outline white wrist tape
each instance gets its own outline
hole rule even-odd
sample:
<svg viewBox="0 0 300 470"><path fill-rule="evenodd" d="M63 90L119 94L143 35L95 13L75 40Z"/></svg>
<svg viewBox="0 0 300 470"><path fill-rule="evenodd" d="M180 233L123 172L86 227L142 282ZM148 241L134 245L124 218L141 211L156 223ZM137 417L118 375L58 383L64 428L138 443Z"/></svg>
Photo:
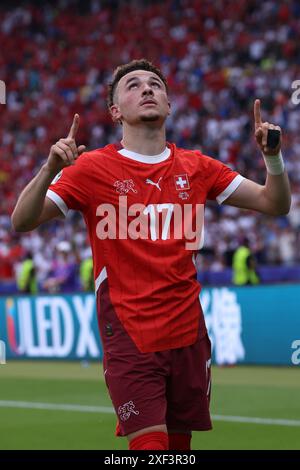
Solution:
<svg viewBox="0 0 300 470"><path fill-rule="evenodd" d="M279 175L283 173L284 171L284 163L281 151L280 150L279 154L273 156L265 155L263 153L263 156L267 170L268 173L272 175Z"/></svg>

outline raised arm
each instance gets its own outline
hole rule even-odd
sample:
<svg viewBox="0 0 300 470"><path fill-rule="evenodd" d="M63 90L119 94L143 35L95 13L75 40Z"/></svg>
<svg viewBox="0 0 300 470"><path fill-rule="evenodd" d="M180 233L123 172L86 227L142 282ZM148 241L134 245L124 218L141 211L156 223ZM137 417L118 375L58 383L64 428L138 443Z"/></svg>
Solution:
<svg viewBox="0 0 300 470"><path fill-rule="evenodd" d="M54 218L62 216L60 209L51 200L46 197L46 193L54 177L64 168L74 164L79 155L84 152L85 146L82 145L77 147L75 140L76 135L79 125L79 115L75 114L71 128L67 137L59 140L56 144L51 147L47 161L33 179L24 189L19 197L11 218L13 228L17 231L24 232L32 230L41 224Z"/></svg>
<svg viewBox="0 0 300 470"><path fill-rule="evenodd" d="M288 177L284 167L281 152L281 131L280 127L261 120L260 104L260 100L255 100L254 107L255 135L256 141L263 155L267 169L267 176L265 185L258 184L246 178L240 185L223 203L241 208L252 209L270 215L283 215L288 213L290 209L291 199L290 187ZM269 128L280 131L280 138L277 146L273 148L267 146L268 132Z"/></svg>

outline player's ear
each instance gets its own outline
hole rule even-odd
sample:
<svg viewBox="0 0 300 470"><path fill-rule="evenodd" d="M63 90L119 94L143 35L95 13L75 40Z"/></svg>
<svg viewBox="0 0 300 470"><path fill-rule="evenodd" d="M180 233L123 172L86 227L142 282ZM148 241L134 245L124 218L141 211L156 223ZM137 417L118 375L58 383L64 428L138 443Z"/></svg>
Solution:
<svg viewBox="0 0 300 470"><path fill-rule="evenodd" d="M113 121L116 122L120 122L121 118L121 113L119 108L117 104L114 103L110 108L110 113Z"/></svg>

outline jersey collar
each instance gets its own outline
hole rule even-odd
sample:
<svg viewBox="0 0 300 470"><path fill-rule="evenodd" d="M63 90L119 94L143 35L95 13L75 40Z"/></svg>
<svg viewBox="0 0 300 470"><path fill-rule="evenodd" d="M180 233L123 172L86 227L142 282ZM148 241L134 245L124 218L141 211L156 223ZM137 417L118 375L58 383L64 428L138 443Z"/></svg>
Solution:
<svg viewBox="0 0 300 470"><path fill-rule="evenodd" d="M125 157L142 163L151 164L159 163L164 161L168 159L171 153L171 152L170 148L166 147L162 153L155 155L143 155L123 148L121 144L120 144L116 146L118 153Z"/></svg>

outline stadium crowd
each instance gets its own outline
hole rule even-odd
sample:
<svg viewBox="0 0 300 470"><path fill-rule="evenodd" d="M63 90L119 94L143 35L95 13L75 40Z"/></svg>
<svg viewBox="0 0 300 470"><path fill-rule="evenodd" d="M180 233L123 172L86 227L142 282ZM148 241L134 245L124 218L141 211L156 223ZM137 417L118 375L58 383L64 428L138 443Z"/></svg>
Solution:
<svg viewBox="0 0 300 470"><path fill-rule="evenodd" d="M106 86L115 67L134 58L146 57L161 67L169 83L172 113L167 122L168 139L183 147L200 149L203 153L222 160L245 176L263 184L266 174L263 159L256 147L253 134L253 105L255 97L262 100L263 119L280 125L283 131L283 156L291 179L293 198L289 216L274 218L211 203L206 207L205 245L199 268L219 271L230 264L230 255L246 234L259 264L290 265L300 262L300 108L292 100L292 82L300 78L300 50L298 46L300 31L300 5L298 1L220 0L212 2L208 0L124 1L63 0L42 3L35 1L18 3L3 1L0 6L0 79L6 83L6 105L0 105L0 279L14 279L16 268L27 250L33 253L39 281L46 281L52 266L53 254L60 241L68 240L73 247L69 252L69 263L79 262L89 254L84 222L78 214L70 213L66 222L54 221L30 233L18 234L11 232L10 218L17 196L43 163L52 144L65 135L75 112L81 115L78 142L92 149L120 139L120 129L111 122L106 103Z"/></svg>

